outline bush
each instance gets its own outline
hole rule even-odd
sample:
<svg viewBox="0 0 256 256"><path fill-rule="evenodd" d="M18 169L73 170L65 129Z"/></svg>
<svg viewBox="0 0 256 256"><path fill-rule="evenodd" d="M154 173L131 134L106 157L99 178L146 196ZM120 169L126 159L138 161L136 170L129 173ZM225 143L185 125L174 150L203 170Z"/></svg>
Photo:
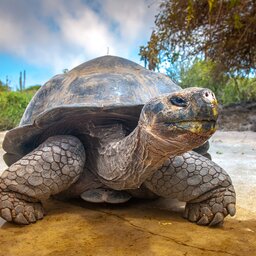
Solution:
<svg viewBox="0 0 256 256"><path fill-rule="evenodd" d="M9 91L10 91L10 88L0 80L0 92Z"/></svg>
<svg viewBox="0 0 256 256"><path fill-rule="evenodd" d="M23 90L25 92L31 93L35 94L37 91L38 90L41 88L41 85L35 85L31 86Z"/></svg>
<svg viewBox="0 0 256 256"><path fill-rule="evenodd" d="M227 105L228 104L241 102L245 102L256 101L256 78L230 78L229 80L223 89L222 100L223 104Z"/></svg>
<svg viewBox="0 0 256 256"><path fill-rule="evenodd" d="M181 79L180 84L182 88L191 87L203 87L211 89L215 94L219 102L225 105L233 103L256 101L256 78L244 77L238 75L226 74L221 68L221 64L217 65L217 64L211 61L203 61L197 59L193 64L185 69L181 70L180 74Z"/></svg>
<svg viewBox="0 0 256 256"><path fill-rule="evenodd" d="M21 118L28 104L33 96L34 93L28 92L0 92L0 130L6 130L11 129L18 125Z"/></svg>
<svg viewBox="0 0 256 256"><path fill-rule="evenodd" d="M222 90L228 80L228 76L224 73L220 64L218 65L215 63L211 61L205 61L197 59L196 59L192 66L186 68L181 70L181 82L180 84L182 88L193 87L199 87L208 88L212 90L214 92L218 99L221 99L222 94Z"/></svg>

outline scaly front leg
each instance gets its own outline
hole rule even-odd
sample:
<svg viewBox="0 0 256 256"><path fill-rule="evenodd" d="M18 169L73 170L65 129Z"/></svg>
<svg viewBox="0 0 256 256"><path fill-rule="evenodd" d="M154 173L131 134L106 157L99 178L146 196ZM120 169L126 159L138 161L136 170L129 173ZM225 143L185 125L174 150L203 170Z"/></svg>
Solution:
<svg viewBox="0 0 256 256"><path fill-rule="evenodd" d="M41 204L41 200L46 199L66 189L78 179L83 170L85 159L85 152L82 144L76 137L62 135L64 136L55 136L48 139L37 148L12 165L6 170L5 170L0 179L0 216L4 218L5 220L15 222L19 224L27 224L32 223L39 219L43 218L44 212Z"/></svg>
<svg viewBox="0 0 256 256"><path fill-rule="evenodd" d="M185 210L185 218L200 225L207 225L214 226L222 223L225 217L229 214L234 217L235 213L235 204L236 200L235 193L231 180L227 173L219 166L207 158L195 152L191 151L180 156L175 157L166 161L162 168L149 179L145 183L146 187L159 196L167 198L176 198L181 201L187 202Z"/></svg>

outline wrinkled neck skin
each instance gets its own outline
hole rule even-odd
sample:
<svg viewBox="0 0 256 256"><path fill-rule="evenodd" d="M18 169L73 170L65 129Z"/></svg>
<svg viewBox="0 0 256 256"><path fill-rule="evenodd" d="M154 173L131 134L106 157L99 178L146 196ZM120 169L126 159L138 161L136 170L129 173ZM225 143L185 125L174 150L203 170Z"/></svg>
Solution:
<svg viewBox="0 0 256 256"><path fill-rule="evenodd" d="M164 140L152 133L140 125L138 125L133 132L126 137L118 141L112 142L102 146L98 151L99 154L97 160L97 173L102 183L116 190L139 188L142 183L162 166L167 159L192 149L193 145L189 145L189 143L182 142L180 138L171 138L170 141Z"/></svg>

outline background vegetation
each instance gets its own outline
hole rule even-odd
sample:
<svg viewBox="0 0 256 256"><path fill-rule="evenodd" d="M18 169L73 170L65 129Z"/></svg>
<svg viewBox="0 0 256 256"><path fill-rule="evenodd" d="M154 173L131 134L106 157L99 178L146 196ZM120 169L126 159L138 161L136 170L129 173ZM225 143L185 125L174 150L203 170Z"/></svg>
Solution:
<svg viewBox="0 0 256 256"><path fill-rule="evenodd" d="M18 125L21 118L24 112L26 107L33 96L40 86L33 86L29 88L22 91L9 91L11 90L7 86L2 83L0 83L0 130L7 130L13 128Z"/></svg>
<svg viewBox="0 0 256 256"><path fill-rule="evenodd" d="M189 87L203 87L210 88L217 96L218 100L221 104L226 105L233 103L249 102L256 101L256 78L248 77L244 77L239 75L235 75L229 74L220 69L219 65L212 61L205 61L196 59L191 66L185 67L184 66L180 68L179 80L180 86L184 88Z"/></svg>
<svg viewBox="0 0 256 256"><path fill-rule="evenodd" d="M193 59L199 56L205 60L210 60L222 64L223 70L231 72L250 72L256 69L256 2L253 0L189 0L162 0L160 6L160 11L156 16L154 29L147 45L141 47L140 52L142 59L148 63L150 69L154 69L164 60L174 62L180 59Z"/></svg>
<svg viewBox="0 0 256 256"><path fill-rule="evenodd" d="M155 23L155 27L147 44L140 47L140 55L146 66L152 70L165 70L170 77L178 82L182 87L197 86L212 88L221 103L226 104L244 101L256 101L256 82L255 78L256 70L256 1L252 0L202 0L198 1L194 0L162 0L160 6L159 12L156 16Z"/></svg>

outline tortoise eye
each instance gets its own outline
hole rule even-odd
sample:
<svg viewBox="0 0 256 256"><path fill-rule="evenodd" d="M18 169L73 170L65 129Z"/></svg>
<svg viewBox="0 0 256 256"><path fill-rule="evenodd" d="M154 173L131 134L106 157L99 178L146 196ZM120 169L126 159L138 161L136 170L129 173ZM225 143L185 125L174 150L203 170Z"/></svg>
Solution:
<svg viewBox="0 0 256 256"><path fill-rule="evenodd" d="M175 97L170 98L170 101L173 105L181 107L186 107L188 103L187 102L186 100L178 96L173 96Z"/></svg>

